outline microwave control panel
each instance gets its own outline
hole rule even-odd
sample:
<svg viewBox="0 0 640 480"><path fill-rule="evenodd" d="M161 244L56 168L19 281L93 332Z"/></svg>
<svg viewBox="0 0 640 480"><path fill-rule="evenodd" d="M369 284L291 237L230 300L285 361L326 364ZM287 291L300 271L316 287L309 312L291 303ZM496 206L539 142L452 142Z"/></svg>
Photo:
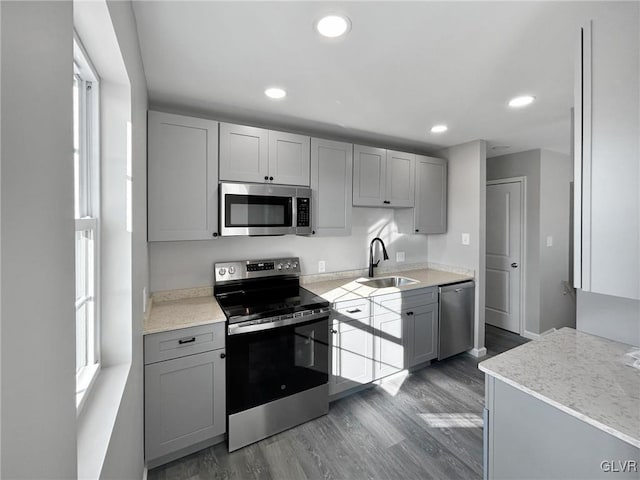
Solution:
<svg viewBox="0 0 640 480"><path fill-rule="evenodd" d="M297 227L310 227L310 198L302 198L298 197L297 200Z"/></svg>

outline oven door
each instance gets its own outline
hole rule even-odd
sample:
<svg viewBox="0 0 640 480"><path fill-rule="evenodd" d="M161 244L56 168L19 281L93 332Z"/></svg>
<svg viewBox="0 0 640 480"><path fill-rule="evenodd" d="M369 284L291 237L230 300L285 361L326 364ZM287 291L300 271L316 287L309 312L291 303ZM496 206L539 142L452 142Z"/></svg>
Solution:
<svg viewBox="0 0 640 480"><path fill-rule="evenodd" d="M295 234L297 221L295 208L296 188L268 185L221 183L219 187L220 195L220 232L222 236L239 235L274 235Z"/></svg>
<svg viewBox="0 0 640 480"><path fill-rule="evenodd" d="M230 415L324 384L328 383L328 314L321 317L300 323L228 335L226 344L227 412Z"/></svg>

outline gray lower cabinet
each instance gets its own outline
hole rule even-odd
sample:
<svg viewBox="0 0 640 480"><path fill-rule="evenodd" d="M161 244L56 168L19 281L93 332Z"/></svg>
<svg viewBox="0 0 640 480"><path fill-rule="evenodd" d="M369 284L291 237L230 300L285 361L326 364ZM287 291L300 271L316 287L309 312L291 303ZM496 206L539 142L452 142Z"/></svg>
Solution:
<svg viewBox="0 0 640 480"><path fill-rule="evenodd" d="M211 348L224 346L224 327L220 324L149 335L145 337L145 454L147 465L151 468L202 448L221 439L226 430L225 389L225 348ZM148 363L159 358L158 351L170 359ZM210 349L201 353L193 353L206 348Z"/></svg>
<svg viewBox="0 0 640 480"><path fill-rule="evenodd" d="M438 333L438 298L437 287L429 287L409 291L334 303L331 319L332 345L330 395L335 395L429 361L437 357Z"/></svg>
<svg viewBox="0 0 640 480"><path fill-rule="evenodd" d="M599 478L638 479L637 467L640 463L640 449L613 436L561 410L487 374L486 383L484 438L484 479L594 479Z"/></svg>
<svg viewBox="0 0 640 480"><path fill-rule="evenodd" d="M417 365L437 358L438 352L438 326L439 304L436 302L430 304L417 307L410 309L405 313L406 337L406 347L407 369Z"/></svg>

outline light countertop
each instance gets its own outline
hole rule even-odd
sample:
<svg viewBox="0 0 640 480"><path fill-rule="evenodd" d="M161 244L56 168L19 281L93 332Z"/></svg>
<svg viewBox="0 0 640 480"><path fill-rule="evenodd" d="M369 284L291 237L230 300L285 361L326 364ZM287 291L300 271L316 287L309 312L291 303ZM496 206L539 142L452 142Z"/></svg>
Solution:
<svg viewBox="0 0 640 480"><path fill-rule="evenodd" d="M226 321L225 316L212 294L212 287L201 287L197 288L162 292L154 294L151 310L144 323L144 334L149 334L213 323ZM355 280L367 278L357 276L350 278L345 277L313 282L308 279L303 283L305 288L331 302L381 295L395 292L465 281L474 278L469 275L425 268L396 272L385 272L375 278L397 275L410 278L418 281L418 283L400 287L382 288L376 289L359 284Z"/></svg>
<svg viewBox="0 0 640 480"><path fill-rule="evenodd" d="M149 334L202 325L226 321L226 317L213 296L202 296L204 297L188 298L166 301L154 301L148 318L144 324L144 334Z"/></svg>
<svg viewBox="0 0 640 480"><path fill-rule="evenodd" d="M623 356L637 347L598 337L568 328L563 328L534 341L530 342L480 363L478 368L487 374L543 401L640 449L640 370L625 365Z"/></svg>
<svg viewBox="0 0 640 480"><path fill-rule="evenodd" d="M368 297L423 288L432 286L436 286L465 281L474 279L469 275L424 268L425 269L407 270L396 272L386 272L375 277L377 278L392 276L403 276L419 282L399 287L377 288L368 287L357 282L357 280L367 280L366 277L343 278L303 284L305 288L331 302L335 302Z"/></svg>

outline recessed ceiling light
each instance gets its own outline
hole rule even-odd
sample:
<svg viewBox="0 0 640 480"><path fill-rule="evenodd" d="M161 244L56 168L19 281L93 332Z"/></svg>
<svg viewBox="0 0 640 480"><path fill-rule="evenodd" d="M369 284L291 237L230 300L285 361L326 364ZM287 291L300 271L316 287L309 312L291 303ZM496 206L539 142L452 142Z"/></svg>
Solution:
<svg viewBox="0 0 640 480"><path fill-rule="evenodd" d="M286 92L284 89L276 87L270 87L272 88L268 88L264 91L265 95L272 99L281 99L285 97L286 96Z"/></svg>
<svg viewBox="0 0 640 480"><path fill-rule="evenodd" d="M329 38L334 38L342 36L350 30L351 23L348 17L337 15L329 15L320 19L316 24L316 30L322 35Z"/></svg>
<svg viewBox="0 0 640 480"><path fill-rule="evenodd" d="M445 125L436 125L432 127L430 131L433 133L442 133L448 130L448 127Z"/></svg>
<svg viewBox="0 0 640 480"><path fill-rule="evenodd" d="M516 97L514 98L509 101L509 106L512 107L519 107L526 106L530 104L535 100L535 96L524 95L526 96L522 96Z"/></svg>

